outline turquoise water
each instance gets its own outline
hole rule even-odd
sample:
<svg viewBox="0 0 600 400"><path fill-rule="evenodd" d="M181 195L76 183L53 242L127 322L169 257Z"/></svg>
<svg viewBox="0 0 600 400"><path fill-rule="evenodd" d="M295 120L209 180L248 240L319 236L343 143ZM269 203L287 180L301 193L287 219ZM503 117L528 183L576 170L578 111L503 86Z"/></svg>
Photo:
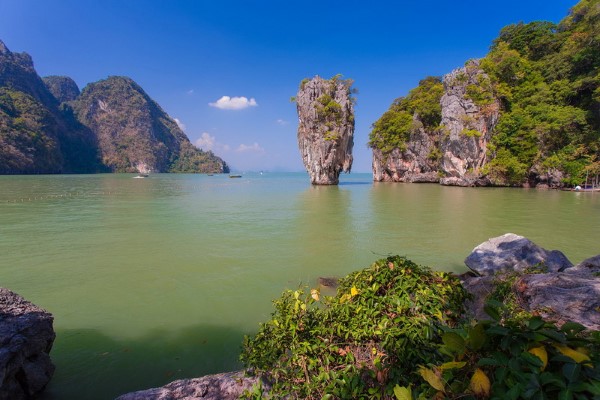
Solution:
<svg viewBox="0 0 600 400"><path fill-rule="evenodd" d="M43 399L110 399L125 392L163 385L171 380L240 368L237 359L243 335L257 331L258 323L270 317L271 302L283 289L315 284L319 276L342 276L388 254L403 254L418 263L449 271L465 271L463 260L475 246L490 237L510 232L526 236L547 249L561 249L574 263L600 253L600 194L497 188L461 188L432 185L373 183L370 174L343 175L339 187L311 187L307 174L246 174L238 180L224 175L153 175L147 179L132 179L133 175L0 176L0 285L11 289L54 314L57 337L51 356L58 367Z"/></svg>

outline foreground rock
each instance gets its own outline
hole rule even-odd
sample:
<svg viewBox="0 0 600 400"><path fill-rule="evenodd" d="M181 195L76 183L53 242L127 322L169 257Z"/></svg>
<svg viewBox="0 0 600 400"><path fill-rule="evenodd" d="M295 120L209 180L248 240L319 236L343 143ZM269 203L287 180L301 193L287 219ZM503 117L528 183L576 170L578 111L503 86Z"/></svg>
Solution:
<svg viewBox="0 0 600 400"><path fill-rule="evenodd" d="M172 382L165 386L131 393L120 396L115 400L163 400L192 399L215 400L237 400L244 391L252 391L253 386L259 382L259 379L255 377L245 377L243 371L232 372L205 376L200 378L188 379L180 380ZM263 390L268 390L268 385L261 381Z"/></svg>
<svg viewBox="0 0 600 400"><path fill-rule="evenodd" d="M529 268L538 267L544 268L550 272L557 272L562 271L573 266L563 253L557 250L549 251L538 246L527 238L510 233L506 234L495 238L490 239L476 247L470 255L466 258L465 263L468 267L479 275L494 275L495 273L511 271L522 272Z"/></svg>
<svg viewBox="0 0 600 400"><path fill-rule="evenodd" d="M588 259L574 267L564 254L558 251L549 251L538 246L526 238L511 233L488 240L475 248L465 261L468 267L481 276L463 275L463 285L473 295L473 299L467 306L473 316L478 319L488 318L484 311L484 306L487 299L493 292L499 282L509 282L518 306L531 313L559 324L569 321L580 323L589 329L600 330L600 278L597 273L600 269L600 255ZM548 272L538 273L541 269Z"/></svg>
<svg viewBox="0 0 600 400"><path fill-rule="evenodd" d="M296 98L297 110L299 118L298 135L298 144L304 164L310 176L311 184L327 185L338 184L340 172L350 172L353 160L352 155L354 127L354 107L351 89L352 81L341 79L337 76L329 80L325 80L317 76L313 79L303 81Z"/></svg>
<svg viewBox="0 0 600 400"><path fill-rule="evenodd" d="M20 296L4 288L0 288L0 399L9 399L14 400L30 398L43 390L52 376L55 368L50 359L49 355L55 336L53 329L53 315L27 301Z"/></svg>

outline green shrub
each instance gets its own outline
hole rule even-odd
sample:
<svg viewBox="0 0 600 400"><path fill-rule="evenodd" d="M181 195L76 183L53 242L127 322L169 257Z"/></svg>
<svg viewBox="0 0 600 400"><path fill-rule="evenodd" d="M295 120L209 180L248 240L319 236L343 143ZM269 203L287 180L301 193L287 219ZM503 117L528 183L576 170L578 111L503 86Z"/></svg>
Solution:
<svg viewBox="0 0 600 400"><path fill-rule="evenodd" d="M436 344L440 341L440 326L455 326L463 310L463 303L467 295L457 278L443 272L433 272L404 258L396 256L377 261L371 267L351 274L342 280L335 297L323 297L314 288L309 294L303 290L287 291L275 302L275 309L271 320L261 325L259 332L253 337L245 337L241 359L245 365L273 382L272 395L276 398L286 397L308 399L335 398L391 398L395 386L409 383L414 366L424 360L435 362L439 357Z"/></svg>

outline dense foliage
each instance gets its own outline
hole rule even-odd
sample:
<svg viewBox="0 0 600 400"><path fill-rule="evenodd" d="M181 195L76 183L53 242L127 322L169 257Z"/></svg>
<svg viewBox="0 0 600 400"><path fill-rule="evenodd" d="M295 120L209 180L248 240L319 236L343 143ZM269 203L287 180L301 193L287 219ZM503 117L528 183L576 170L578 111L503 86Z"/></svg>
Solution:
<svg viewBox="0 0 600 400"><path fill-rule="evenodd" d="M423 127L429 130L437 129L441 121L441 109L440 102L443 92L443 86L439 77L429 77L419 82L418 87L410 91L408 96L396 99L383 116L372 125L372 130L369 137L369 147L380 150L386 155L396 148L404 151L411 134L417 129Z"/></svg>
<svg viewBox="0 0 600 400"><path fill-rule="evenodd" d="M458 399L473 400L485 398L508 400L527 399L600 399L600 336L597 332L589 333L578 323L564 323L560 329L538 317L530 317L523 323L516 323L509 319L501 322L500 316L503 312L501 303L489 303L486 310L494 319L465 325L457 329L446 329L438 349L444 356L443 362L423 364L418 370L421 379L415 387L407 386L395 388L399 399Z"/></svg>
<svg viewBox="0 0 600 400"><path fill-rule="evenodd" d="M525 180L532 169L542 173L552 169L560 171L565 175L565 183L572 184L581 183L587 173L597 174L600 169L600 4L597 0L583 0L572 9L570 15L557 25L547 22L522 23L505 27L495 41L489 54L482 60L481 65L491 79L494 93L502 100L503 110L489 149L494 160L488 165L488 172L495 181L521 182Z"/></svg>
<svg viewBox="0 0 600 400"><path fill-rule="evenodd" d="M465 96L478 105L483 113L499 99L501 105L499 121L491 132L491 139L488 145L488 162L482 171L496 185L519 185L529 181L535 182L541 175L552 176L560 183L568 185L581 184L587 175L596 177L600 172L600 2L596 0L581 0L559 24L544 22L519 23L505 27L493 43L488 54L479 64L486 74L479 75L479 81L466 85ZM397 99L383 116L373 124L368 146L388 154L395 148L404 150L417 121L434 130L440 122L439 100L443 91L441 84L425 80L405 98ZM467 130L463 133L473 135L477 132ZM421 101L415 104L418 96Z"/></svg>
<svg viewBox="0 0 600 400"><path fill-rule="evenodd" d="M263 323L255 337L245 337L241 359L254 372L273 384L269 393L263 394L260 387L245 394L244 398L337 399L395 399L399 400L452 399L600 399L600 333L587 331L579 324L565 322L560 328L518 308L506 290L516 277L498 277L497 288L491 295L485 309L491 320L470 322L462 316L464 303L468 296L456 278L446 273L433 272L404 258L397 256L379 260L370 267L342 279L335 297L322 296L317 289L286 291L274 302L275 310L270 321Z"/></svg>
<svg viewBox="0 0 600 400"><path fill-rule="evenodd" d="M457 279L445 273L434 272L398 256L377 261L371 267L351 274L342 280L335 297L323 297L315 288L308 294L304 290L286 291L275 303L275 310L270 321L262 325L256 337L245 338L242 361L258 373L265 374L274 382L273 395L278 398L288 395L304 399L339 398L390 397L396 384L408 384L412 378L407 372L423 359L436 360L436 344L440 338L440 325L454 325L462 311L462 306L466 293Z"/></svg>

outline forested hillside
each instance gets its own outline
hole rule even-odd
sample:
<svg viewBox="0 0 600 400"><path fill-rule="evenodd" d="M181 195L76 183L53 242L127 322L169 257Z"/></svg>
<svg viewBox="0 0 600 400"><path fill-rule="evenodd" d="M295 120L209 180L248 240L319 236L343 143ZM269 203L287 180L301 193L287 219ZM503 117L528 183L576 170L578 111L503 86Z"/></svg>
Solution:
<svg viewBox="0 0 600 400"><path fill-rule="evenodd" d="M582 184L587 176L595 178L600 171L600 2L596 0L581 0L558 25L547 21L513 24L504 28L493 42L487 55L477 62L468 62L464 68L444 78L444 86L440 79L430 78L424 80L404 98L397 99L383 116L373 124L369 145L374 149L374 155L383 155L382 170L389 169L406 160L406 154L417 131L423 127L435 140L428 152L430 162L434 162L440 179L451 174L446 161L456 155L444 143L449 135L448 119L463 118L461 136L474 138L486 152L482 165L472 164L464 174L494 185L536 185L543 183L552 186ZM467 112L443 119L444 112L449 110L451 101L443 102L450 88L461 84L461 99ZM476 128L470 119L476 117L491 117L490 133Z"/></svg>

